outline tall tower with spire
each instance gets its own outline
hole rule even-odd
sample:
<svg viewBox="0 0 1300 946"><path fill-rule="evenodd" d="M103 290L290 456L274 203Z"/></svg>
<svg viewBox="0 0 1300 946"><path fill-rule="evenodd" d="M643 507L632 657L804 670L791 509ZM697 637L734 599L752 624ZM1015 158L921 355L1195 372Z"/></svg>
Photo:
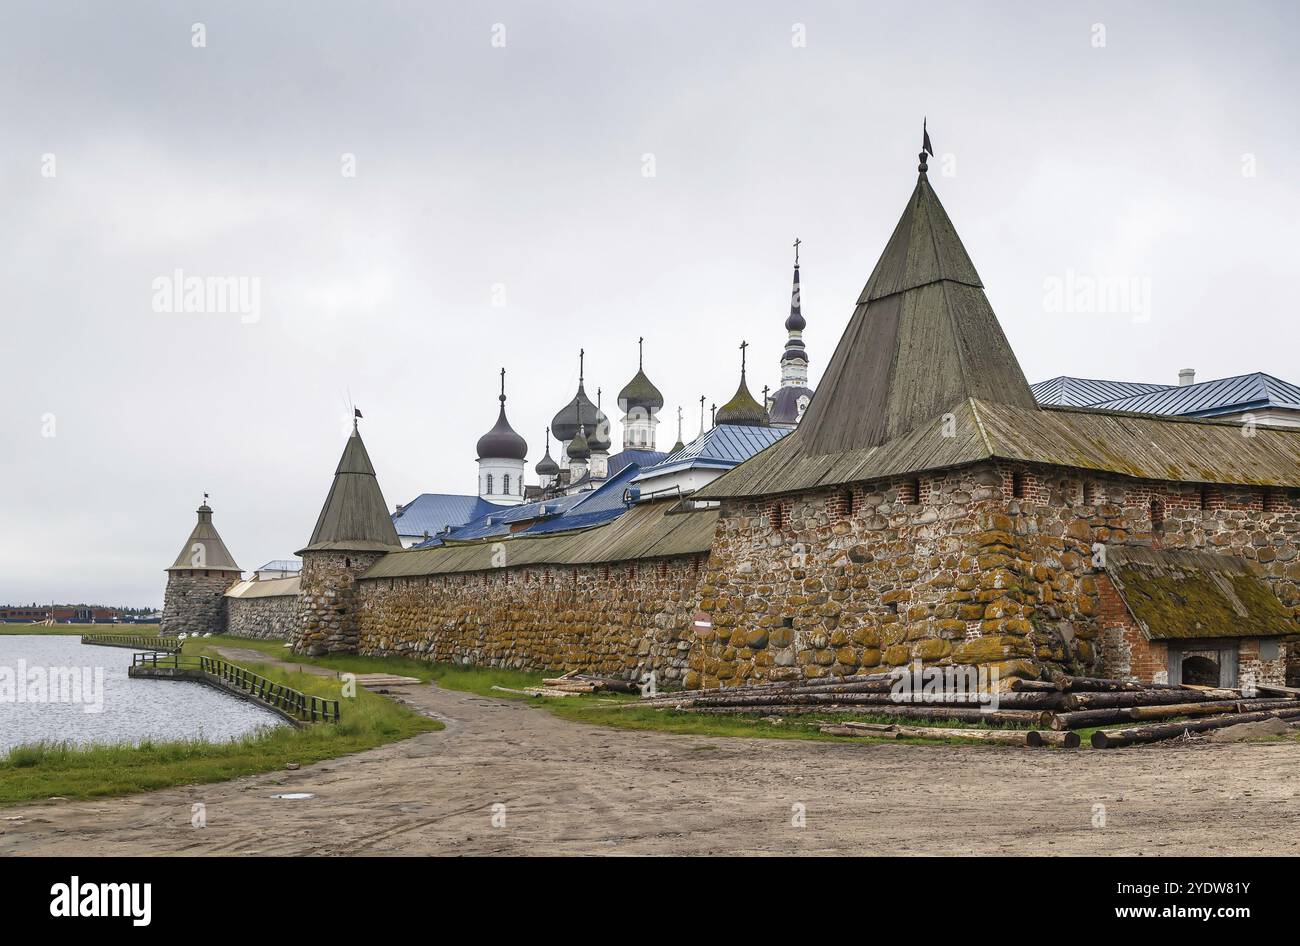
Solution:
<svg viewBox="0 0 1300 946"><path fill-rule="evenodd" d="M315 656L333 652L355 652L357 640L355 579L386 554L402 548L355 418L354 428L346 444L318 520L307 546L299 551L303 563L293 650Z"/></svg>
<svg viewBox="0 0 1300 946"><path fill-rule="evenodd" d="M523 502L524 488L523 482L527 448L525 440L510 425L505 414L505 368L501 368L500 412L494 427L477 441L478 471L478 494L481 499L500 505L517 505Z"/></svg>
<svg viewBox="0 0 1300 946"><path fill-rule="evenodd" d="M243 575L213 524L207 493L197 511L197 522L172 566L168 568L163 613L160 623L160 635L171 636L181 633L222 633L226 628L225 591Z"/></svg>
<svg viewBox="0 0 1300 946"><path fill-rule="evenodd" d="M656 450L656 429L659 423L658 414L664 403L662 394L643 372L643 349L644 337L638 339L638 372L619 394L618 403L623 413L623 449Z"/></svg>
<svg viewBox="0 0 1300 946"><path fill-rule="evenodd" d="M794 243L795 254L790 309L785 325L788 336L781 360L781 385L768 404L772 425L784 427L793 427L798 424L814 395L808 384L808 359L805 345L802 338L806 323L801 311L799 247L802 241L797 238Z"/></svg>

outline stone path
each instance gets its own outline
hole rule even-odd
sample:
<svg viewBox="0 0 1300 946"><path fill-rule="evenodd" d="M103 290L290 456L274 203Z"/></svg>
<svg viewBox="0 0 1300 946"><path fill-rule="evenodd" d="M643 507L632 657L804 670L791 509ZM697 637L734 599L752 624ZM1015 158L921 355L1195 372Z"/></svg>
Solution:
<svg viewBox="0 0 1300 946"><path fill-rule="evenodd" d="M446 730L305 768L104 801L42 803L0 808L0 854L84 855L103 854L707 854L711 853L904 854L1071 853L1098 854L1300 854L1300 743L1142 747L1108 751L1031 751L1014 748L839 744L698 737L602 728L565 722L534 706L420 685L393 690L409 704L446 722ZM190 827L191 804L206 804L208 827ZM278 800L270 796L286 792L313 792L312 800ZM224 650L233 659L255 659L234 649ZM1105 827L1092 825L1102 804Z"/></svg>

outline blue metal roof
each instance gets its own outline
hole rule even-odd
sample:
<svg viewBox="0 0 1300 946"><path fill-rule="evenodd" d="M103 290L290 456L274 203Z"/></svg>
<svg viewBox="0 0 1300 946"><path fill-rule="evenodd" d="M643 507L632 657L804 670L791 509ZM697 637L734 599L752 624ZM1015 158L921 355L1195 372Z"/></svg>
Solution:
<svg viewBox="0 0 1300 946"><path fill-rule="evenodd" d="M286 559L284 560L272 560L265 563L254 571L301 571L302 567L302 560L292 559Z"/></svg>
<svg viewBox="0 0 1300 946"><path fill-rule="evenodd" d="M1090 379L1065 376L1059 376L1031 385L1031 391L1039 404L1047 405L1081 407L1096 406L1103 402L1161 391L1175 386L1161 384Z"/></svg>
<svg viewBox="0 0 1300 946"><path fill-rule="evenodd" d="M1300 387L1261 372L1189 385L1171 387L1157 391L1102 402L1090 406L1106 410L1203 417L1255 409L1276 408L1300 410Z"/></svg>
<svg viewBox="0 0 1300 946"><path fill-rule="evenodd" d="M635 462L628 462L617 474L607 479L596 489L564 495L542 501L507 507L484 503L486 510L477 519L452 528L446 535L434 536L415 547L426 548L444 544L448 541L464 541L523 533L550 532L589 527L612 520L626 511L622 498L623 490L641 470ZM531 520L537 520L529 524L517 527Z"/></svg>
<svg viewBox="0 0 1300 946"><path fill-rule="evenodd" d="M644 476L695 467L730 469L770 446L791 432L791 428L732 425L718 425L703 434L682 449L671 454L654 466L640 472Z"/></svg>
<svg viewBox="0 0 1300 946"><path fill-rule="evenodd" d="M592 527L612 521L622 515L627 509L620 504L619 508L598 510L584 513L576 511L571 514L539 522L521 531L521 533L530 535L565 531Z"/></svg>
<svg viewBox="0 0 1300 946"><path fill-rule="evenodd" d="M490 512L505 508L489 503L474 495L423 493L391 517L399 536L420 536L427 532L431 536L435 536L449 526L456 527L475 520Z"/></svg>
<svg viewBox="0 0 1300 946"><path fill-rule="evenodd" d="M607 474L610 478L615 476L630 464L634 463L643 469L658 463L668 456L666 452L638 449L626 449L609 458Z"/></svg>

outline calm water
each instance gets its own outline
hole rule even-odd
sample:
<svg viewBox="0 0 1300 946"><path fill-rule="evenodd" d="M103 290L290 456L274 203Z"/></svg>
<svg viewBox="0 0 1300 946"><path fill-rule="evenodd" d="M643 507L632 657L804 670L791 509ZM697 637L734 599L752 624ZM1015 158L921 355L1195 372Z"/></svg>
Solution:
<svg viewBox="0 0 1300 946"><path fill-rule="evenodd" d="M211 742L227 741L262 729L286 724L278 715L194 681L130 680L127 674L134 653L131 649L84 645L74 636L0 636L0 756L16 745L38 741L84 743L139 743L144 740L202 739ZM40 697L32 691L33 667L49 680L51 668L59 668L61 678L67 681L66 671L74 671L82 685L79 703L14 701L13 680L23 683L19 669L26 671L25 695ZM99 712L85 712L97 695L102 708ZM102 668L102 686L95 687L96 668ZM76 695L67 687L58 687L67 695Z"/></svg>

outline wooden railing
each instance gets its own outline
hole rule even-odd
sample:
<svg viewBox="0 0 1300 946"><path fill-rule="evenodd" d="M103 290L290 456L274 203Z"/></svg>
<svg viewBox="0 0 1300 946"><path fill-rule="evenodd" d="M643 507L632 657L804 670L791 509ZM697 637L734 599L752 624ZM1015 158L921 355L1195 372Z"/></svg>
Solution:
<svg viewBox="0 0 1300 946"><path fill-rule="evenodd" d="M339 701L321 698L275 682L222 659L208 656L191 656L154 652L133 654L132 669L173 670L199 674L211 681L218 682L225 688L238 690L252 699L264 703L303 722L338 722L340 717Z"/></svg>
<svg viewBox="0 0 1300 946"><path fill-rule="evenodd" d="M142 650L149 650L170 653L178 652L183 644L175 638L135 634L87 634L80 637L81 644L127 647Z"/></svg>

